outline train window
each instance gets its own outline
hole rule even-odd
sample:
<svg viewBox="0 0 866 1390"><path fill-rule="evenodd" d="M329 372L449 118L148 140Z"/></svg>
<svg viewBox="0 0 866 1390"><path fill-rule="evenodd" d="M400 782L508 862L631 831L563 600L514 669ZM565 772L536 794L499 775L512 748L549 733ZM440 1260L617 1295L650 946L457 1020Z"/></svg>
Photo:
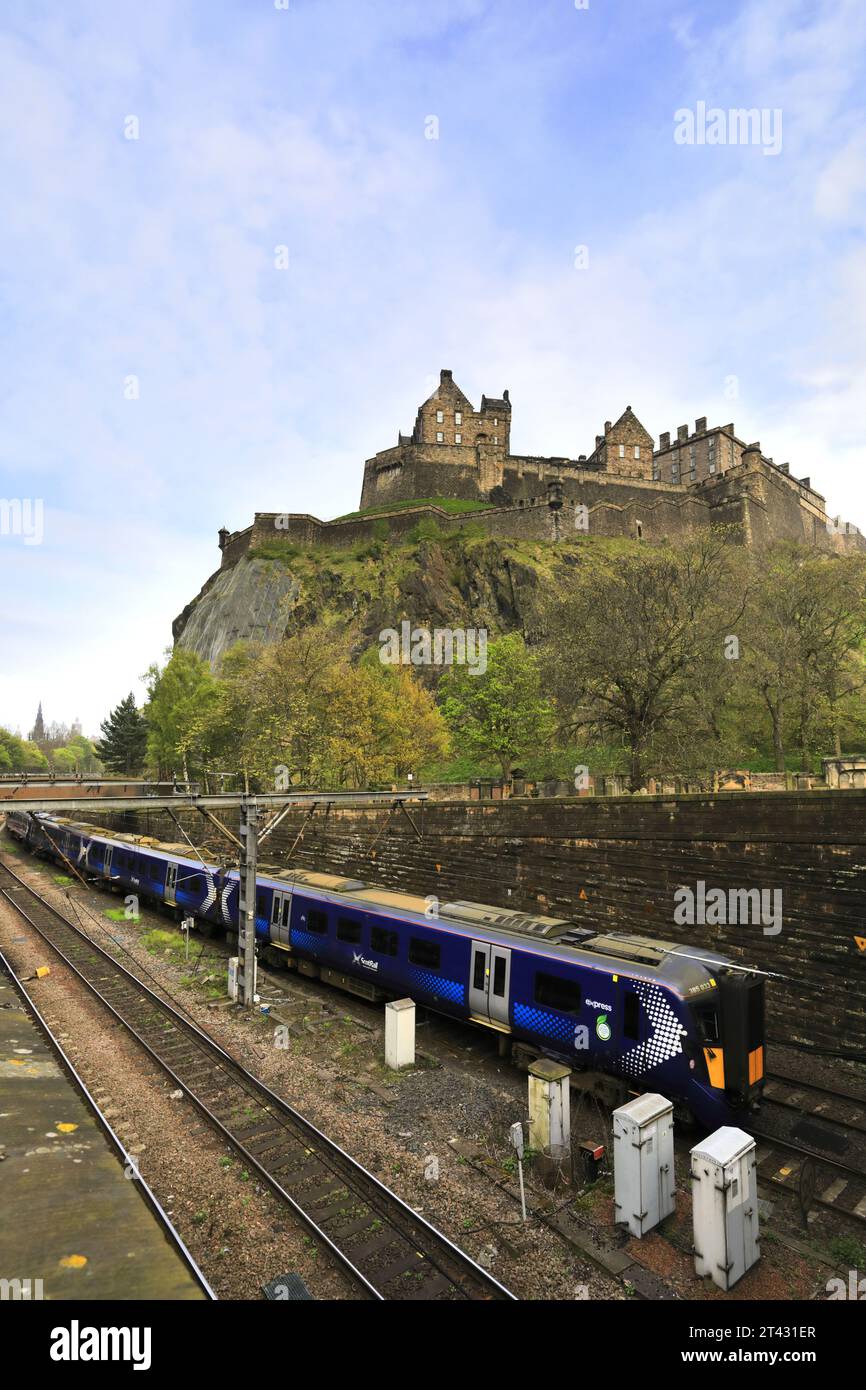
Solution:
<svg viewBox="0 0 866 1390"><path fill-rule="evenodd" d="M715 1006L704 1006L694 1010L698 1026L698 1034L702 1041L711 1044L717 1044L719 1040L718 1015Z"/></svg>
<svg viewBox="0 0 866 1390"><path fill-rule="evenodd" d="M476 950L474 957L473 984L473 989L483 991L486 987L485 983L486 953L481 950Z"/></svg>
<svg viewBox="0 0 866 1390"><path fill-rule="evenodd" d="M256 915L263 918L266 914L266 900L262 895L258 895L256 899Z"/></svg>
<svg viewBox="0 0 866 1390"><path fill-rule="evenodd" d="M336 935L338 940L355 944L360 943L362 931L361 924L350 919L338 917Z"/></svg>
<svg viewBox="0 0 866 1390"><path fill-rule="evenodd" d="M505 991L506 963L505 958L501 956L496 956L494 964L494 974L492 991L495 996L503 998Z"/></svg>
<svg viewBox="0 0 866 1390"><path fill-rule="evenodd" d="M291 902L291 898L287 897L283 899L282 910L282 917L281 924L283 927L287 927L289 923L289 918Z"/></svg>
<svg viewBox="0 0 866 1390"><path fill-rule="evenodd" d="M201 890L201 875L191 875L188 884L188 892L198 894Z"/></svg>
<svg viewBox="0 0 866 1390"><path fill-rule="evenodd" d="M568 1013L579 1014L582 1004L582 990L579 984L539 971L535 977L534 997L536 1003L543 1004Z"/></svg>
<svg viewBox="0 0 866 1390"><path fill-rule="evenodd" d="M324 911L316 909L309 909L307 916L307 928L310 932L323 935L327 934L328 921L327 915Z"/></svg>
<svg viewBox="0 0 866 1390"><path fill-rule="evenodd" d="M392 956L398 956L398 936L397 932L374 926L371 930L371 949L375 952Z"/></svg>
<svg viewBox="0 0 866 1390"><path fill-rule="evenodd" d="M639 1000L635 991L626 991L624 995L623 1022L623 1037L636 1041L639 1037Z"/></svg>
<svg viewBox="0 0 866 1390"><path fill-rule="evenodd" d="M440 968L441 950L439 944L422 938L410 937L408 957L411 963L435 969Z"/></svg>

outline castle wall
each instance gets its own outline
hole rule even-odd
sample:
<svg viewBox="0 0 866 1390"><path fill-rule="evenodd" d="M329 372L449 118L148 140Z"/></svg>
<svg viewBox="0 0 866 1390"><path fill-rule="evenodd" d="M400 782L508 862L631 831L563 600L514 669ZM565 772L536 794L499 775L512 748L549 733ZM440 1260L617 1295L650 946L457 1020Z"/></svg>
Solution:
<svg viewBox="0 0 866 1390"><path fill-rule="evenodd" d="M361 500L361 510L381 504L430 497L479 499L481 494L475 448L467 446L435 445L402 445L378 454L366 462Z"/></svg>
<svg viewBox="0 0 866 1390"><path fill-rule="evenodd" d="M233 566L245 552L281 541L300 546L351 547L382 539L382 523L393 542L407 541L421 520L432 520L443 534L453 534L468 528L501 538L548 541L572 539L584 533L610 538L625 537L655 543L684 541L709 525L736 527L742 544L763 548L780 539L837 550L866 550L866 539L857 530L835 532L828 524L821 497L747 450L740 465L691 487L617 476L567 461L511 456L511 466L498 472L497 505L454 515L430 503L393 512L369 510L362 516L327 523L307 514L257 513L253 526L229 536L223 549L222 568ZM421 462L401 478L402 498L447 496L480 497L475 470L449 464ZM559 510L549 506L548 485L555 477L561 484L563 504Z"/></svg>

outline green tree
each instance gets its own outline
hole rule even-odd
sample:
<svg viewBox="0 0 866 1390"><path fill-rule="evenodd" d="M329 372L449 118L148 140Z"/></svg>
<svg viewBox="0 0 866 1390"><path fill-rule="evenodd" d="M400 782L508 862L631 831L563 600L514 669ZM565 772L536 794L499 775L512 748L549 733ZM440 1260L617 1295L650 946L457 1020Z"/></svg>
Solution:
<svg viewBox="0 0 866 1390"><path fill-rule="evenodd" d="M97 773L102 769L96 750L95 744L88 738L82 734L73 734L66 745L67 750L71 752L75 758L76 769L84 773Z"/></svg>
<svg viewBox="0 0 866 1390"><path fill-rule="evenodd" d="M22 739L5 728L0 728L0 769L11 771L43 771L48 769L48 760L35 744Z"/></svg>
<svg viewBox="0 0 866 1390"><path fill-rule="evenodd" d="M53 750L50 756L50 764L54 771L60 773L74 773L77 769L77 764L74 752L70 749L66 747L61 747Z"/></svg>
<svg viewBox="0 0 866 1390"><path fill-rule="evenodd" d="M399 776L415 762L443 755L449 745L447 730L434 700L408 670L382 667L375 652L367 654L356 667L349 660L350 639L324 627L310 627L273 645L238 644L223 659L217 683L217 699L209 711L207 734L212 748L231 769L239 768L271 788L276 783L310 786L362 787Z"/></svg>
<svg viewBox="0 0 866 1390"><path fill-rule="evenodd" d="M47 756L50 765L56 772L67 773L96 773L102 768L96 753L95 745L82 734L71 735L66 744L48 749Z"/></svg>
<svg viewBox="0 0 866 1390"><path fill-rule="evenodd" d="M440 680L441 706L447 723L461 750L498 758L505 780L509 779L516 761L539 750L554 733L555 719L551 705L543 696L537 659L527 648L522 637L515 633L495 639L487 646L487 666L485 672L476 674L467 665L453 665Z"/></svg>
<svg viewBox="0 0 866 1390"><path fill-rule="evenodd" d="M102 738L96 745L98 756L108 769L128 775L142 771L145 764L147 744L147 725L143 712L136 707L135 696L131 693L117 705L101 724Z"/></svg>
<svg viewBox="0 0 866 1390"><path fill-rule="evenodd" d="M172 775L181 770L185 779L206 770L212 758L211 726L218 697L217 684L208 664L196 654L181 648L176 648L163 668L153 664L146 674L149 697L145 710L148 730L147 755L149 765L157 769L160 776Z"/></svg>
<svg viewBox="0 0 866 1390"><path fill-rule="evenodd" d="M802 768L808 771L815 753L821 749L841 753L841 726L856 717L866 683L862 646L866 632L866 562L861 555L829 555L782 543L751 561L755 575L744 625L743 672L765 708L769 720L776 771L785 771L788 745L798 750Z"/></svg>

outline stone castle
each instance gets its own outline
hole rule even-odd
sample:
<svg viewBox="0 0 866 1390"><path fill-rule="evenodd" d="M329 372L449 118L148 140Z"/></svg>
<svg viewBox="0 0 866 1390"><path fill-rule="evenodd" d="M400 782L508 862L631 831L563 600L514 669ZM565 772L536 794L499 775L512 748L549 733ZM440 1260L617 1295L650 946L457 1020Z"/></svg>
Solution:
<svg viewBox="0 0 866 1390"><path fill-rule="evenodd" d="M458 531L468 524L493 536L554 541L588 534L659 542L686 538L710 524L734 525L744 544L758 548L780 538L833 550L866 549L866 539L855 526L827 515L824 497L812 487L810 478L794 478L787 463L777 464L756 444L738 438L734 424L708 426L706 416L659 437L658 445L629 405L615 422L607 421L591 452L574 458L515 455L509 450L512 406L507 389L498 397L482 396L478 411L454 381L451 370L441 370L438 386L418 410L413 432L365 462L360 513L326 523L306 514L257 513L253 525L241 531L218 533L224 569L253 547L281 538L297 544L354 545L365 540L406 537L424 516L435 520L441 531ZM477 505L458 512L439 505L448 498Z"/></svg>

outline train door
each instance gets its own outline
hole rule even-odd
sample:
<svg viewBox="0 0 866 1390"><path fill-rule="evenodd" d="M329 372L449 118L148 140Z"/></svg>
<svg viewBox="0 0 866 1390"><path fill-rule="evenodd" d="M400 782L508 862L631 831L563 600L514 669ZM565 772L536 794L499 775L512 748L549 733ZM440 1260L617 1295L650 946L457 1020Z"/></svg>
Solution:
<svg viewBox="0 0 866 1390"><path fill-rule="evenodd" d="M274 891L273 896L270 929L270 939L287 947L290 945L290 931L289 927L291 906L291 890Z"/></svg>
<svg viewBox="0 0 866 1390"><path fill-rule="evenodd" d="M165 901L172 904L176 904L176 890L178 870L178 865L175 863L168 863L166 871L165 894Z"/></svg>
<svg viewBox="0 0 866 1390"><path fill-rule="evenodd" d="M103 867L104 875L109 878L111 877L111 871L113 852L113 846L106 844L104 852L104 863Z"/></svg>
<svg viewBox="0 0 866 1390"><path fill-rule="evenodd" d="M505 1026L509 1025L509 1009L511 958L511 950L489 943L473 941L471 946L469 992L470 1011L474 1015Z"/></svg>

